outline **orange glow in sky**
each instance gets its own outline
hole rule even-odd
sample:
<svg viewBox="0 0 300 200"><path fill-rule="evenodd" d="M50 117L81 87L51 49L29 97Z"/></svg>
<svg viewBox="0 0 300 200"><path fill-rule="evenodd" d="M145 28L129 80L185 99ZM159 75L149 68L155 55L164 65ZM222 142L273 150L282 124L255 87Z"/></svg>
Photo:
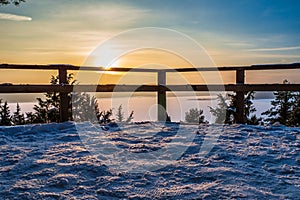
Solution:
<svg viewBox="0 0 300 200"><path fill-rule="evenodd" d="M148 2L124 1L116 3L112 1L82 1L76 0L71 3L65 1L61 2L51 0L37 1L33 0L22 3L18 8L12 5L0 7L0 63L23 64L61 64L82 65L93 50L102 42L113 36L129 29L145 27L160 27L172 29L186 34L204 47L217 66L245 65L271 63L292 63L300 61L299 14L295 11L300 6L282 2L278 3L236 2L232 4L228 4L222 1L211 2L199 1L186 2L178 1L171 1L166 5L161 2ZM111 66L118 67L135 67L148 63L158 63L170 67L191 67L189 63L179 57L160 51L137 51L125 55L114 62ZM41 72L37 73L30 71L2 70L0 76L0 82L25 83L48 83L50 72ZM280 74L286 73L292 83L298 81L297 73L281 71L272 75L266 72L258 75L248 73L247 81L266 81L281 82ZM120 74L106 73L107 81L117 81ZM192 82L201 82L201 78L191 74L184 74ZM223 77L226 82L234 81L234 75L224 73ZM108 50L108 53L119 47L117 45ZM134 42L135 38L127 38Z"/></svg>

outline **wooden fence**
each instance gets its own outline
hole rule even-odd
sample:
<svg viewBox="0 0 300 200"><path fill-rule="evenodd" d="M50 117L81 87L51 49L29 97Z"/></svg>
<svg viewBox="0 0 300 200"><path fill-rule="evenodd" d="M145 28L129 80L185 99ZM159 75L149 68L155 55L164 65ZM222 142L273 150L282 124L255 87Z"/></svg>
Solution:
<svg viewBox="0 0 300 200"><path fill-rule="evenodd" d="M166 85L166 79L167 73L177 72L181 73L188 72L223 71L234 71L236 74L236 83L232 84L216 85L218 84L206 85L188 85L191 88L195 91L234 91L237 95L237 123L244 123L244 93L250 91L300 91L300 84L245 84L245 71L278 70L300 69L300 63L295 63L293 64L281 64L261 65L225 67L213 67L191 68L163 69L152 69L130 68L112 68L108 69L99 67L81 67L70 65L24 65L2 64L0 65L0 69L14 69L23 70L27 69L34 70L58 70L59 80L60 85L47 85L25 84L18 85L8 84L0 84L0 93L34 93L59 92L61 97L60 100L60 121L63 122L68 120L68 93L72 92L74 86L70 85L67 85L67 74L69 70L76 71L80 70L85 71L105 71L128 72L146 72L157 73L157 85L96 85L96 89L91 85L76 85L76 91L89 92L113 92L116 87L118 92L157 92L157 103L162 109L158 109L158 121L166 121L166 93L169 91L187 91L187 85L171 85Z"/></svg>

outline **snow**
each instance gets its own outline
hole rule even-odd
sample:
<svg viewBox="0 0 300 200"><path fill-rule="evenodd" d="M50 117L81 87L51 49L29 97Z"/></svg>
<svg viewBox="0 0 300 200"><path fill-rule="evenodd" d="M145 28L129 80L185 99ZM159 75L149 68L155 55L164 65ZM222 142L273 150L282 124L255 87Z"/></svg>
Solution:
<svg viewBox="0 0 300 200"><path fill-rule="evenodd" d="M298 199L300 195L300 128L291 128L283 126L215 125L188 125L153 123L135 124L121 124L117 126L107 126L93 125L89 123L74 123L69 122L60 124L32 125L9 127L0 127L0 199L170 199ZM153 154L167 147L164 154ZM174 153L168 150L177 148L181 150Z"/></svg>

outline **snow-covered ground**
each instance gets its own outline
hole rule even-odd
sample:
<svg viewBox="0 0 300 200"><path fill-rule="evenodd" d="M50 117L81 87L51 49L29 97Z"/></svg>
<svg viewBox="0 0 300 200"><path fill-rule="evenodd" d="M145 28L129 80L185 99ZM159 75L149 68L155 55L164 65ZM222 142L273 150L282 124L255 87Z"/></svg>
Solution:
<svg viewBox="0 0 300 200"><path fill-rule="evenodd" d="M61 124L33 125L10 127L0 127L0 199L239 199L243 198L252 199L300 199L300 128L289 128L282 126L258 126L236 125L229 126L215 125L204 126L152 123L123 125L119 127L94 127L86 123L76 124L68 122ZM124 165L120 170L109 163L113 157L107 152L101 152L101 148L97 147L95 139L99 136L101 144L116 146L120 150L135 154L156 152L162 149L174 140L180 131L181 137L193 134L192 141L186 142L177 138L173 145L186 149L183 155L167 163L160 163L161 167L155 170L133 171L134 165L145 164L146 170L148 162L137 163L132 162L131 157L122 161ZM208 151L206 156L203 149L204 145ZM126 171L126 165L131 169ZM86 129L86 135L82 134Z"/></svg>

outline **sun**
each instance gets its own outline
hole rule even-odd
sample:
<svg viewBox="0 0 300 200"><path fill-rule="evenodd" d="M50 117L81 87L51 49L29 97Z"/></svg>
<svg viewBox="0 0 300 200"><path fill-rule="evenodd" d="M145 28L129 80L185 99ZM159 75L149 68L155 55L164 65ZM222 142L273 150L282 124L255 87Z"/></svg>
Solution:
<svg viewBox="0 0 300 200"><path fill-rule="evenodd" d="M121 64L120 59L118 59L114 61L113 60L112 64L104 67L107 71L108 70L112 68L116 68L120 67L120 62Z"/></svg>
<svg viewBox="0 0 300 200"><path fill-rule="evenodd" d="M124 72L113 71L109 71L113 68L119 68L120 66L120 60L115 60L117 61L113 61L112 64L106 65L107 66L102 66L105 70L106 71L101 71L97 73L103 74L112 75L122 75L123 73Z"/></svg>

